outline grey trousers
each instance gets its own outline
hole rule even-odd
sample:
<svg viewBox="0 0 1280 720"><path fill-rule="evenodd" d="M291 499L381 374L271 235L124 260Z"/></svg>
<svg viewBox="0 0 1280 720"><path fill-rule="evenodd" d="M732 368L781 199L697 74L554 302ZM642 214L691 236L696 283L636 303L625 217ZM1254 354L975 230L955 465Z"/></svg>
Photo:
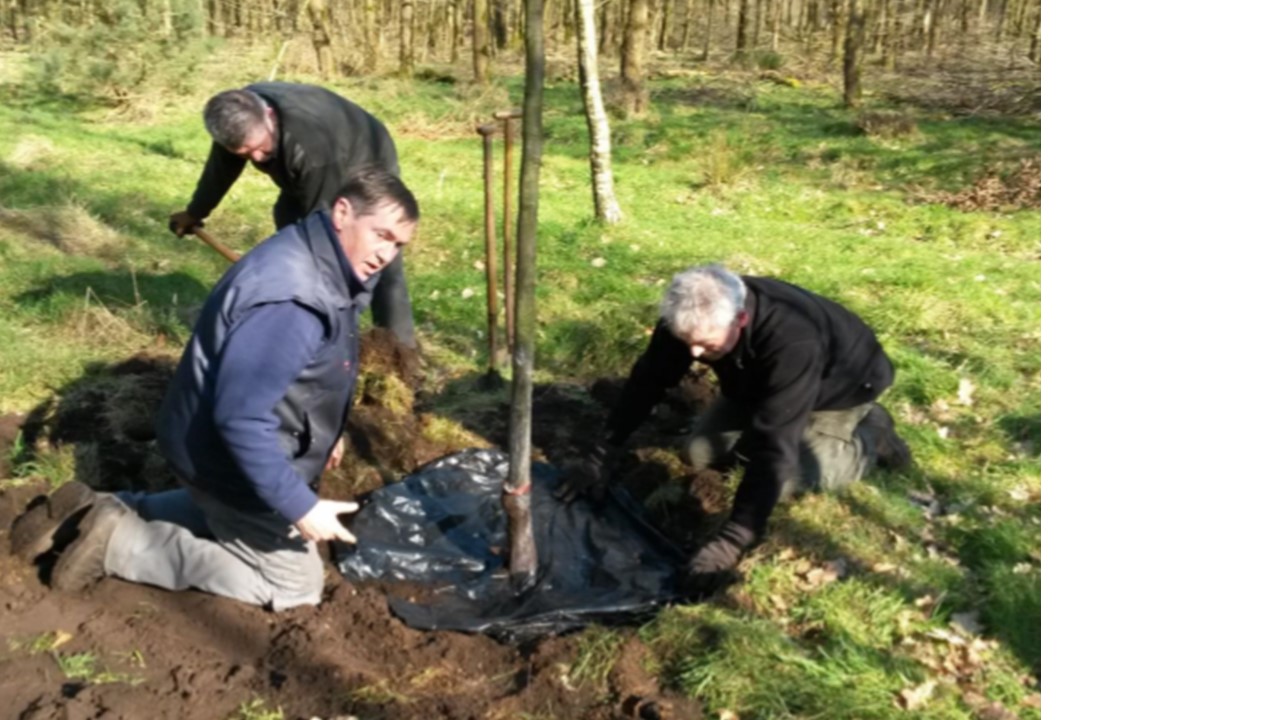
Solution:
<svg viewBox="0 0 1280 720"><path fill-rule="evenodd" d="M875 462L874 445L858 434L858 426L875 404L867 403L847 409L812 412L801 441L799 477L785 479L780 499L787 499L798 493L816 491L828 492L853 483L860 479ZM734 453L735 446L750 421L751 409L721 396L696 423L685 444L685 460L696 469L727 466L744 458Z"/></svg>
<svg viewBox="0 0 1280 720"><path fill-rule="evenodd" d="M295 606L320 603L325 572L315 544L304 539L292 524L276 513L249 513L229 507L198 489L179 489L156 494L124 493L116 496L136 511L125 516L113 532L107 547L105 567L108 574L126 580L174 590L193 588L280 611Z"/></svg>

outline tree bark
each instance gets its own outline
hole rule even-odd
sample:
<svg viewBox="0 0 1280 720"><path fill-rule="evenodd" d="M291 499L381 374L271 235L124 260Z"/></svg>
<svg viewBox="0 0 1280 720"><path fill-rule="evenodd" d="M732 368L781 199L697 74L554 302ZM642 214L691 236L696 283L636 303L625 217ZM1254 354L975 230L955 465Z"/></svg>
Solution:
<svg viewBox="0 0 1280 720"><path fill-rule="evenodd" d="M376 73L378 65L378 45L376 39L378 31L378 11L377 0L364 0L362 18L363 22L364 52L364 68L366 73Z"/></svg>
<svg viewBox="0 0 1280 720"><path fill-rule="evenodd" d="M665 51L667 48L667 41L669 26L669 20L673 6L673 0L664 0L660 28L658 33L657 46L659 50Z"/></svg>
<svg viewBox="0 0 1280 720"><path fill-rule="evenodd" d="M1040 41L1041 24L1042 6L1037 5L1034 14L1032 29L1028 52L1028 59L1036 64L1040 63Z"/></svg>
<svg viewBox="0 0 1280 720"><path fill-rule="evenodd" d="M848 23L845 35L843 72L844 78L844 92L843 97L846 107L856 107L860 100L861 88L860 67L863 45L865 21L864 0L852 0L848 15Z"/></svg>
<svg viewBox="0 0 1280 720"><path fill-rule="evenodd" d="M487 85L489 81L489 61L491 53L489 42L488 25L488 10L486 0L473 0L472 32L473 36L473 45L472 49L474 80L478 85Z"/></svg>
<svg viewBox="0 0 1280 720"><path fill-rule="evenodd" d="M590 161L596 220L609 225L621 222L622 215L614 190L611 162L611 140L609 123L600 87L594 13L594 0L574 0L577 13L579 76L580 87L590 140Z"/></svg>
<svg viewBox="0 0 1280 720"><path fill-rule="evenodd" d="M706 0L707 8L703 49L700 60L705 62L709 60L709 50L711 42L713 17L714 15L714 0Z"/></svg>
<svg viewBox="0 0 1280 720"><path fill-rule="evenodd" d="M630 10L622 49L621 68L624 114L628 117L643 114L647 109L649 100L645 80L649 18L649 0L630 0Z"/></svg>
<svg viewBox="0 0 1280 720"><path fill-rule="evenodd" d="M735 50L739 53L744 53L748 48L748 30L751 19L751 7L750 0L740 0L737 33L735 45Z"/></svg>
<svg viewBox="0 0 1280 720"><path fill-rule="evenodd" d="M399 72L401 76L406 78L411 76L414 62L413 51L414 47L413 34L414 7L412 0L400 0Z"/></svg>
<svg viewBox="0 0 1280 720"><path fill-rule="evenodd" d="M841 56L848 15L847 0L832 0L830 7L831 17L831 38L830 59L833 64Z"/></svg>
<svg viewBox="0 0 1280 720"><path fill-rule="evenodd" d="M505 50L508 45L508 37L506 0L492 0L491 23L494 42L497 50Z"/></svg>
<svg viewBox="0 0 1280 720"><path fill-rule="evenodd" d="M525 26L526 72L523 105L523 148L521 165L518 240L516 323L516 351L513 360L512 416L510 426L510 474L502 500L509 517L508 534L511 542L510 567L513 584L518 590L527 589L535 579L538 559L531 526L529 489L532 456L531 433L532 398L536 327L536 246L540 172L542 149L542 115L545 54L542 20L543 0L526 0Z"/></svg>
<svg viewBox="0 0 1280 720"><path fill-rule="evenodd" d="M329 79L334 76L334 63L332 49L332 40L329 21L329 10L326 0L308 0L307 5L308 16L312 24L312 39L317 58L318 69L324 78Z"/></svg>

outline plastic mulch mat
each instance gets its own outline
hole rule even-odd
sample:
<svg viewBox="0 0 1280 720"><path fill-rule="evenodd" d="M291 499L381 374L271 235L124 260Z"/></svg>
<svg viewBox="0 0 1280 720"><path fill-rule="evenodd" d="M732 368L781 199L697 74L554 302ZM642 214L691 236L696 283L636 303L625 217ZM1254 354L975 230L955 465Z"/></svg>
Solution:
<svg viewBox="0 0 1280 720"><path fill-rule="evenodd" d="M388 597L393 613L415 629L482 632L512 643L567 631L593 623L621 624L642 621L663 605L678 599L675 582L683 557L679 551L642 520L642 511L624 490L612 490L600 504L585 500L564 504L551 495L561 477L551 465L533 464L532 517L539 562L535 584L517 596L506 572L507 518L501 504L502 487L508 472L508 457L499 450L470 449L436 460L399 482L375 491L354 519L353 532L359 540L357 548L339 562L340 571L350 580L396 582L396 591Z"/></svg>

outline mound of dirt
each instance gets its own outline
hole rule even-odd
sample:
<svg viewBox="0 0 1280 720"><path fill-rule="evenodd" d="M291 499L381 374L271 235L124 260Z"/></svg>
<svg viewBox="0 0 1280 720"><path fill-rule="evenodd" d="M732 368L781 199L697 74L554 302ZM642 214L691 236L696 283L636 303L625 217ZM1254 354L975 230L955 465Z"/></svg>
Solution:
<svg viewBox="0 0 1280 720"><path fill-rule="evenodd" d="M700 704L670 690L654 672L640 639L628 634L607 672L581 666L583 635L551 638L514 649L482 636L412 631L389 612L387 595L411 589L351 584L329 565L323 605L274 613L198 592L167 592L108 578L81 595L51 592L46 574L0 554L0 687L0 716L26 718L107 718L174 717L217 720L281 708L288 718L493 718L531 716L586 718L699 718ZM32 453L72 447L77 458L76 475L103 489L160 489L174 482L154 448L154 417L174 368L175 358L141 354L114 365L95 368L22 419L10 415L0 422L0 457L6 458L20 432ZM375 336L363 345L361 378L349 426L347 455L338 471L325 473L320 492L329 497L354 497L398 479L425 462L457 449L434 439L430 429L446 420L421 408L416 360ZM681 464L675 451L695 412L715 396L707 376L693 376L672 392L634 440L621 480L651 511L661 530L687 545L727 506L729 496L718 473L695 474ZM599 435L609 408L594 397L621 389L619 380L600 381L591 389L561 384L538 386L534 395L534 441L540 455L556 460L572 455L581 440ZM40 481L0 490L0 535L48 487ZM506 445L506 402L493 392L494 403L469 416L469 429Z"/></svg>

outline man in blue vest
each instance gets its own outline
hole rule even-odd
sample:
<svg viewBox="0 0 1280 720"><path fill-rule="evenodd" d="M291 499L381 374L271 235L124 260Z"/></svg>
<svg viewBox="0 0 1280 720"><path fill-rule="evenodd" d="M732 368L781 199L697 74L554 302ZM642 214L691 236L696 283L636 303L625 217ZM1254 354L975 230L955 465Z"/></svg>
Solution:
<svg viewBox="0 0 1280 720"><path fill-rule="evenodd" d="M58 491L39 515L13 536L15 551L31 558L51 548L57 524L89 505L76 540L61 554L51 574L54 589L80 591L106 575L174 590L193 588L278 610L320 602L324 573L316 542L331 540L356 541L337 516L357 510L357 504L320 499L311 488L322 472L341 461L342 439L358 371L359 343L358 316L369 301L369 287L413 237L419 214L416 200L395 175L380 168L355 173L340 189L330 211L317 211L254 248L229 270L210 293L170 386L157 422L159 448L185 482L182 489L135 499L132 507L115 496L94 493L75 482Z"/></svg>

